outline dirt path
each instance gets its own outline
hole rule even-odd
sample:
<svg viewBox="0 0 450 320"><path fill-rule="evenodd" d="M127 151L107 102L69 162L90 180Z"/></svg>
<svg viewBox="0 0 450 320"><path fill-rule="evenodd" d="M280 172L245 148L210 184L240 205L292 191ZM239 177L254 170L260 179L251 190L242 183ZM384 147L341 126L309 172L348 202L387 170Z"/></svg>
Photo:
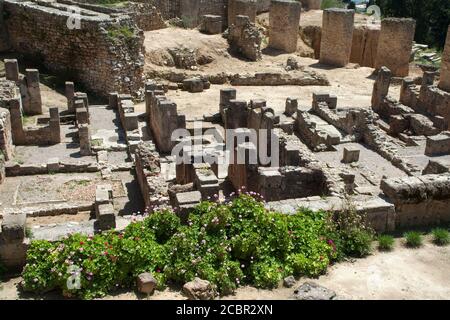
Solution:
<svg viewBox="0 0 450 320"><path fill-rule="evenodd" d="M376 252L372 255L364 259L359 259L352 262L343 262L331 267L327 274L314 281L330 289L334 290L341 299L450 299L450 246L440 247L434 245L427 239L426 244L420 249L403 248L402 241L398 239L394 251L387 253ZM295 288L307 279L300 279L292 289L282 288L271 290L261 290L250 287L240 287L233 296L222 297L225 299L290 299ZM0 299L19 299L19 294L17 288L20 278L14 278L0 285ZM170 289L156 293L149 298L153 300L174 299L186 299L178 290ZM104 299L134 300L142 298L132 292L126 292L107 297ZM51 294L42 298L61 298L55 294ZM22 297L34 299L41 297L34 296Z"/></svg>

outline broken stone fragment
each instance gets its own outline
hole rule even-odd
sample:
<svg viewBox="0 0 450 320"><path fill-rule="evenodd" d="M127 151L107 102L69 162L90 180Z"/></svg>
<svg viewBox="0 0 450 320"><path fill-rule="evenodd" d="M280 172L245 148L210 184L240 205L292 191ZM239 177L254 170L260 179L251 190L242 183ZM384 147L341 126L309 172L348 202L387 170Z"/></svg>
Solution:
<svg viewBox="0 0 450 320"><path fill-rule="evenodd" d="M183 287L183 293L187 296L189 300L210 300L214 299L215 291L209 281L200 279L196 277L193 281L187 282Z"/></svg>
<svg viewBox="0 0 450 320"><path fill-rule="evenodd" d="M137 279L137 283L138 291L141 293L148 294L152 294L154 291L157 285L157 281L153 276L151 273L142 273L138 275Z"/></svg>
<svg viewBox="0 0 450 320"><path fill-rule="evenodd" d="M312 282L306 282L294 291L294 298L298 300L332 300L336 298L336 294L335 292L317 284Z"/></svg>
<svg viewBox="0 0 450 320"><path fill-rule="evenodd" d="M294 286L296 281L294 277L293 276L289 276L285 278L284 277L283 283L284 287L290 288Z"/></svg>

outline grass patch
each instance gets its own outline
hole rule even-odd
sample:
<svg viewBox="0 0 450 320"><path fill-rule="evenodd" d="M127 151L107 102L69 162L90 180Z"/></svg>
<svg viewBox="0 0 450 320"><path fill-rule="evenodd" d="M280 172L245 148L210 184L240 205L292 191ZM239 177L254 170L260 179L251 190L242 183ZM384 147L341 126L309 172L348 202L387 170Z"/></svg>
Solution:
<svg viewBox="0 0 450 320"><path fill-rule="evenodd" d="M413 248L417 248L422 246L423 244L423 238L421 233L416 231L409 231L411 232L406 232L404 235L405 239L405 243L407 247Z"/></svg>
<svg viewBox="0 0 450 320"><path fill-rule="evenodd" d="M130 27L126 26L113 26L115 27L111 27L107 30L108 36L109 38L114 39L122 39L120 38L130 39L134 37L134 32Z"/></svg>
<svg viewBox="0 0 450 320"><path fill-rule="evenodd" d="M390 251L393 249L394 243L394 237L390 235L380 235L378 238L378 249L381 251Z"/></svg>
<svg viewBox="0 0 450 320"><path fill-rule="evenodd" d="M450 234L448 230L441 228L432 229L433 241L436 245L443 246L450 244Z"/></svg>

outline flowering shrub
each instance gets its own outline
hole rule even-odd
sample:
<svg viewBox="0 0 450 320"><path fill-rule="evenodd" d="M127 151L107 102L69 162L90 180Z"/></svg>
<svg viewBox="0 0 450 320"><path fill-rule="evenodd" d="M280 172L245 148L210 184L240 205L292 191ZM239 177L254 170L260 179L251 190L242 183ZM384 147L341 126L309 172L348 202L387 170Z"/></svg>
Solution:
<svg viewBox="0 0 450 320"><path fill-rule="evenodd" d="M227 203L203 202L192 212L186 225L181 224L179 218L169 210L159 211L140 221L133 222L121 233L113 231L92 236L74 234L58 242L33 241L28 252L27 264L23 271L24 289L35 292L43 292L54 289L61 289L66 296L75 296L88 299L104 295L118 287L131 287L139 273L152 272L158 282L160 288L169 283L181 284L199 277L213 283L221 294L232 293L239 285L247 284L263 288L276 287L285 276L294 274L315 277L325 272L329 264L344 256L343 238L348 244L350 233L343 233L327 213L301 210L295 215L287 215L266 211L263 203L246 194L242 194ZM73 279L79 279L79 286L71 285Z"/></svg>

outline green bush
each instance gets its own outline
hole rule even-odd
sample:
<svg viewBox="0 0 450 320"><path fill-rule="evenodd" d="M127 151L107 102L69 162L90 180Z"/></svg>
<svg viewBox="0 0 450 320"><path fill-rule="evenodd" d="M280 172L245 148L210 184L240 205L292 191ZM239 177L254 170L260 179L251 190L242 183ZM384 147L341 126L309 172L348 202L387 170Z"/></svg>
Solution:
<svg viewBox="0 0 450 320"><path fill-rule="evenodd" d="M416 231L409 231L411 232L406 232L404 235L406 242L406 247L417 248L423 245L423 239L421 233L420 233Z"/></svg>
<svg viewBox="0 0 450 320"><path fill-rule="evenodd" d="M450 234L448 230L441 228L437 228L432 230L433 240L434 243L441 246L448 245L450 242Z"/></svg>
<svg viewBox="0 0 450 320"><path fill-rule="evenodd" d="M77 234L69 236L59 242L33 241L28 252L27 263L23 271L24 289L37 292L59 289L67 296L75 296L87 299L105 295L117 288L134 286L137 274L150 271L157 278L159 289L170 283L183 284L197 277L207 280L217 287L219 294L230 294L240 285L245 284L263 288L275 288L285 276L294 274L315 277L325 272L329 264L343 257L345 252L358 253L366 252L367 243L366 230L361 230L360 222L352 224L352 231L336 223L328 213L300 209L294 216L266 211L263 203L248 195L241 195L226 203L203 202L193 210L186 225L181 224L177 215L167 210L156 212L141 221L133 222L121 233L112 231L89 237ZM80 289L67 285L74 277L80 279Z"/></svg>
<svg viewBox="0 0 450 320"><path fill-rule="evenodd" d="M346 5L343 1L339 0L322 0L321 7L322 11L323 10L330 8L345 8L346 6Z"/></svg>
<svg viewBox="0 0 450 320"><path fill-rule="evenodd" d="M394 237L390 235L380 235L378 238L378 249L381 251L390 251L393 249L394 243Z"/></svg>

